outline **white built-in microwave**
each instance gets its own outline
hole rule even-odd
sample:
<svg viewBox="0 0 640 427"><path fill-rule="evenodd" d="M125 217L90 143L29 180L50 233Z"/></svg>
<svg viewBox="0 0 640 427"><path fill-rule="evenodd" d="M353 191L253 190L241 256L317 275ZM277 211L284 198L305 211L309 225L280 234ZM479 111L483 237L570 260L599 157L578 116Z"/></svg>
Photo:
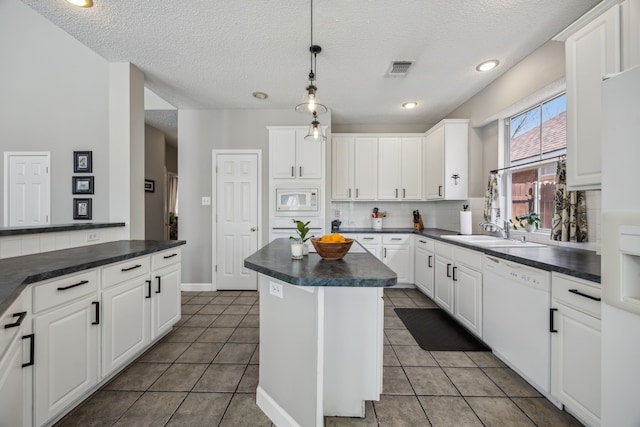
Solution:
<svg viewBox="0 0 640 427"><path fill-rule="evenodd" d="M286 215L290 213L295 214L300 214L308 216L313 215L317 215L319 212L319 193L318 188L276 188L275 194L276 200L276 214L282 215Z"/></svg>

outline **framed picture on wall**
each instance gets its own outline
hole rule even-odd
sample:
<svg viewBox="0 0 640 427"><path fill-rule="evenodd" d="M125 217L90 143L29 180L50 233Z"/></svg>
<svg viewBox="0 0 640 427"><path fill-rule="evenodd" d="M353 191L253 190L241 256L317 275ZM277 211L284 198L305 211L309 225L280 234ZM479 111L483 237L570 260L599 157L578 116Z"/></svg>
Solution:
<svg viewBox="0 0 640 427"><path fill-rule="evenodd" d="M77 177L73 176L72 179L72 194L94 194L94 176L86 177Z"/></svg>
<svg viewBox="0 0 640 427"><path fill-rule="evenodd" d="M92 151L74 151L74 173L92 173Z"/></svg>
<svg viewBox="0 0 640 427"><path fill-rule="evenodd" d="M92 220L92 199L86 198L81 199L77 198L73 198L73 220Z"/></svg>
<svg viewBox="0 0 640 427"><path fill-rule="evenodd" d="M153 180L149 180L145 179L144 184L144 188L145 192L154 192L155 190L155 181Z"/></svg>

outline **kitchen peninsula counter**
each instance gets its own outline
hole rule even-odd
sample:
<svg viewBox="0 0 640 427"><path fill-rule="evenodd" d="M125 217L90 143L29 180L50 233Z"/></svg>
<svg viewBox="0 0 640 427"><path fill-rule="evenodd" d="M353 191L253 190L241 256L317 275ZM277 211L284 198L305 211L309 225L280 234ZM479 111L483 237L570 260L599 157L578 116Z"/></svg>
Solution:
<svg viewBox="0 0 640 427"><path fill-rule="evenodd" d="M342 260L328 261L312 252L301 260L292 260L289 239L277 239L245 259L245 267L259 272L260 306L260 367L256 403L277 426L324 426L324 416L364 417L364 401L379 400L382 389L384 318L383 287L395 285L397 279L396 274L373 255L354 242L350 251Z"/></svg>

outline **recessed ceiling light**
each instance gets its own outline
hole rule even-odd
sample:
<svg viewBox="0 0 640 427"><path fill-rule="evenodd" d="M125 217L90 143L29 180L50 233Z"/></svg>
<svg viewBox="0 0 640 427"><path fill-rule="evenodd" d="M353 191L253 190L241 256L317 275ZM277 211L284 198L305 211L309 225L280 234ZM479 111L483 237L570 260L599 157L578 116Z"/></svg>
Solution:
<svg viewBox="0 0 640 427"><path fill-rule="evenodd" d="M411 102L406 102L402 104L402 108L407 109L412 109L417 107L418 106L418 102L414 101L409 101Z"/></svg>
<svg viewBox="0 0 640 427"><path fill-rule="evenodd" d="M491 70L499 65L499 61L495 59L491 60L489 60L484 62L480 64L476 67L476 71L483 72Z"/></svg>
<svg viewBox="0 0 640 427"><path fill-rule="evenodd" d="M92 7L93 5L93 1L91 0L65 0L69 3L75 6L86 8Z"/></svg>
<svg viewBox="0 0 640 427"><path fill-rule="evenodd" d="M267 99L269 95L267 93L259 91L257 91L252 93L252 96L257 99L262 100L263 100Z"/></svg>

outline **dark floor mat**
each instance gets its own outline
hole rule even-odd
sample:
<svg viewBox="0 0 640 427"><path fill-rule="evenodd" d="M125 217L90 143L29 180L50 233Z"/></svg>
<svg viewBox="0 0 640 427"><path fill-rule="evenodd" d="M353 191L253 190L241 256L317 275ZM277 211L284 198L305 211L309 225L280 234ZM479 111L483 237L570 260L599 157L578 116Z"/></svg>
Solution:
<svg viewBox="0 0 640 427"><path fill-rule="evenodd" d="M448 314L441 309L417 308L395 308L395 312L407 328L422 349L429 351L490 351L489 347L479 340L458 323Z"/></svg>

